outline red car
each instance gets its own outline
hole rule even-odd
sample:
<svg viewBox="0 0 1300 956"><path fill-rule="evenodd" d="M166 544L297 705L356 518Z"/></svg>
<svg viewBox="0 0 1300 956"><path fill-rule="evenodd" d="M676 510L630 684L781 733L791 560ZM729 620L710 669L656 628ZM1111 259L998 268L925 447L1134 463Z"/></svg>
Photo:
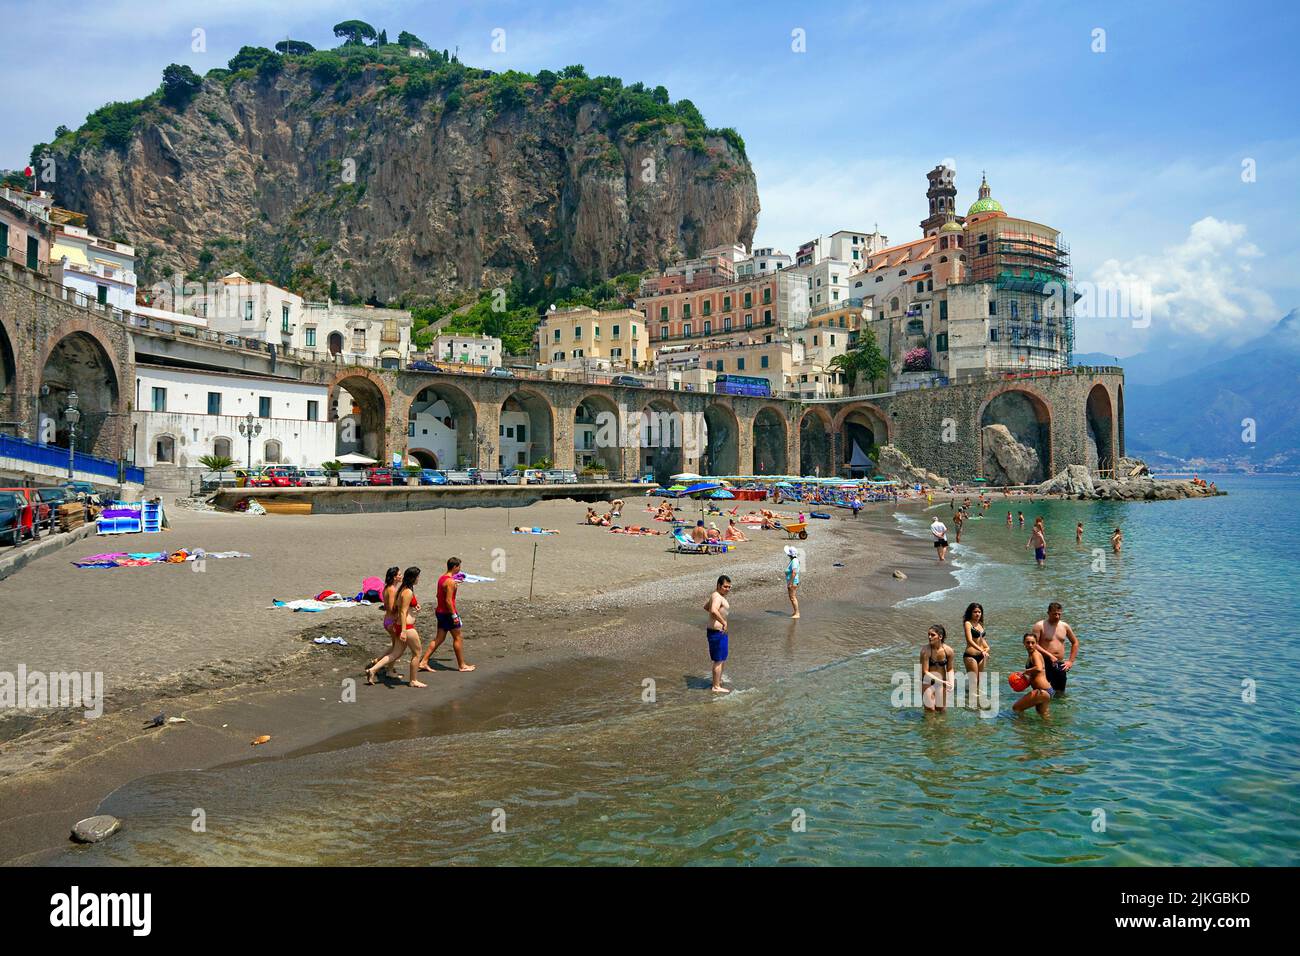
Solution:
<svg viewBox="0 0 1300 956"><path fill-rule="evenodd" d="M269 469L263 476L266 482L266 486L273 487L298 487L301 483L296 473L283 469Z"/></svg>
<svg viewBox="0 0 1300 956"><path fill-rule="evenodd" d="M368 472L367 478L370 485L384 485L389 486L393 485L393 475L391 469L381 468L377 468Z"/></svg>
<svg viewBox="0 0 1300 956"><path fill-rule="evenodd" d="M38 537L42 529L54 533L54 514L50 504L41 500L36 489L17 487L0 488L0 492L11 492L22 496L29 506L29 513L23 520L24 533L34 538Z"/></svg>

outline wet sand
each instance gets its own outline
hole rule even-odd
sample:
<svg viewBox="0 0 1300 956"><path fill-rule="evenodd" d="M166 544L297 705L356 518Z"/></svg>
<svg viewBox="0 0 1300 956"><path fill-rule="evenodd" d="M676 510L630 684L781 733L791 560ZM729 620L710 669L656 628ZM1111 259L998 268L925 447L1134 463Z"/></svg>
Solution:
<svg viewBox="0 0 1300 956"><path fill-rule="evenodd" d="M699 605L724 570L736 581L737 627L787 641L791 652L782 667L802 669L836 656L833 634L815 638L817 602L857 595L876 608L948 585L948 572L923 544L897 533L889 506L872 506L861 517L812 522L805 560L804 621L791 626L780 576L786 535L759 531L735 553L719 557L672 554L666 537L634 538L580 525L582 504L550 501L523 510L451 511L444 537L442 513L358 516L249 516L172 511L172 532L120 546L150 550L185 546L248 551L252 558L211 560L201 575L184 566L80 570L70 560L111 549L112 538L90 539L0 585L0 613L17 623L0 667L22 660L31 670L102 669L109 687L105 716L93 721L64 715L6 720L0 766L0 860L31 862L66 844L67 830L115 788L139 776L179 768L202 768L396 739L595 717L590 707L610 707L609 695L593 695L608 661L644 658L649 673L672 673L661 693L693 700L707 684ZM327 587L354 594L363 579L391 563L419 562L427 601L449 550L463 557L466 570L498 579L460 588L468 657L480 670L457 674L449 644L440 649L423 691L395 682L365 688L360 669L386 646L376 608L339 609L313 614L266 609L272 598L308 597ZM188 722L145 730L142 724L161 709ZM560 528L559 536L511 535L515 524ZM316 634L341 635L352 643L346 648L309 644ZM640 502L631 502L624 520L649 525ZM527 599L534 543L538 552L533 601ZM627 707L636 706L640 682L626 690ZM777 678L774 672L745 674L750 682ZM249 746L262 733L273 737L265 746ZM908 581L893 579L894 568L906 570Z"/></svg>

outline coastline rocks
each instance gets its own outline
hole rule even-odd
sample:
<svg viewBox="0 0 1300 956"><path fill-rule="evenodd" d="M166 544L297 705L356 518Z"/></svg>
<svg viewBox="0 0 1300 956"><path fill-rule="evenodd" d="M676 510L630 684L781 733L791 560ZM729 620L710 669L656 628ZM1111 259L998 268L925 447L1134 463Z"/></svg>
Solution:
<svg viewBox="0 0 1300 956"><path fill-rule="evenodd" d="M119 819L110 815L96 815L77 822L72 829L72 839L82 843L96 843L105 840L120 830L122 825Z"/></svg>
<svg viewBox="0 0 1300 956"><path fill-rule="evenodd" d="M908 484L924 483L931 487L947 488L949 484L948 480L934 473L913 465L908 456L892 444L880 446L876 469L878 474Z"/></svg>
<svg viewBox="0 0 1300 956"><path fill-rule="evenodd" d="M892 575L895 579L902 580L907 580L907 575L900 570L895 569L892 573Z"/></svg>
<svg viewBox="0 0 1300 956"><path fill-rule="evenodd" d="M1116 475L1121 478L1132 478L1151 475L1146 462L1138 458L1121 457L1116 466Z"/></svg>
<svg viewBox="0 0 1300 956"><path fill-rule="evenodd" d="M1018 441L1004 424L992 424L981 429L984 450L983 473L991 484L1004 486L1032 484L1043 480L1042 467L1037 450Z"/></svg>
<svg viewBox="0 0 1300 956"><path fill-rule="evenodd" d="M1052 478L1038 485L1037 490L1045 494L1062 494L1074 496L1089 497L1095 497L1095 486L1089 470L1084 465L1069 465L1062 471Z"/></svg>

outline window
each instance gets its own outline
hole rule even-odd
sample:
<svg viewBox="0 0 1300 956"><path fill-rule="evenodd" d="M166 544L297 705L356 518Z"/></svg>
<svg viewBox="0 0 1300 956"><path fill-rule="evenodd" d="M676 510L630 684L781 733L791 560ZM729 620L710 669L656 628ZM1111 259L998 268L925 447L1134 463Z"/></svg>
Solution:
<svg viewBox="0 0 1300 956"><path fill-rule="evenodd" d="M944 299L939 301L939 317L941 321L946 321L948 317L948 304L946 299Z"/></svg>
<svg viewBox="0 0 1300 956"><path fill-rule="evenodd" d="M772 326L772 314L771 310L764 310L764 325ZM746 327L750 327L751 323L752 316L746 315Z"/></svg>
<svg viewBox="0 0 1300 956"><path fill-rule="evenodd" d="M742 372L745 368L745 359L742 357L737 357L737 370Z"/></svg>
<svg viewBox="0 0 1300 956"><path fill-rule="evenodd" d="M612 328L612 338L616 339L620 338L620 326L616 324Z"/></svg>
<svg viewBox="0 0 1300 956"><path fill-rule="evenodd" d="M353 330L352 343L353 350L356 352L364 352L366 347L366 334L364 328L358 328Z"/></svg>
<svg viewBox="0 0 1300 956"><path fill-rule="evenodd" d="M760 358L760 367L766 370L769 366L769 356L763 354Z"/></svg>
<svg viewBox="0 0 1300 956"><path fill-rule="evenodd" d="M660 339L667 339L669 336L669 326L663 325L661 328Z"/></svg>
<svg viewBox="0 0 1300 956"><path fill-rule="evenodd" d="M253 321L253 301L250 299L244 301L243 305L244 307L244 321Z"/></svg>
<svg viewBox="0 0 1300 956"><path fill-rule="evenodd" d="M594 325L593 338L600 338L601 334L599 325Z"/></svg>
<svg viewBox="0 0 1300 956"><path fill-rule="evenodd" d="M665 321L669 318L668 310L668 306L662 306L660 310L660 321Z"/></svg>
<svg viewBox="0 0 1300 956"><path fill-rule="evenodd" d="M924 281L918 281L916 284L916 292L920 293L924 292Z"/></svg>
<svg viewBox="0 0 1300 956"><path fill-rule="evenodd" d="M692 325L689 321L683 324L683 336L688 337L692 336Z"/></svg>
<svg viewBox="0 0 1300 956"><path fill-rule="evenodd" d="M724 331L730 331L732 327L732 320L730 316L724 318Z"/></svg>
<svg viewBox="0 0 1300 956"><path fill-rule="evenodd" d="M763 288L763 304L771 304L771 288Z"/></svg>
<svg viewBox="0 0 1300 956"><path fill-rule="evenodd" d="M723 303L723 312L731 311L732 307L731 300L731 296L727 295L728 296L724 296Z"/></svg>
<svg viewBox="0 0 1300 956"><path fill-rule="evenodd" d="M990 340L991 342L995 342L999 341L999 336L997 328L992 328L989 330Z"/></svg>
<svg viewBox="0 0 1300 956"><path fill-rule="evenodd" d="M997 305L996 300L990 300L988 306L988 314L991 316L997 316Z"/></svg>
<svg viewBox="0 0 1300 956"><path fill-rule="evenodd" d="M711 300L705 300L702 305L702 314L706 316L711 315L712 311L711 304Z"/></svg>
<svg viewBox="0 0 1300 956"><path fill-rule="evenodd" d="M1010 316L1013 320L1017 320L1019 317L1018 300L1012 300L1010 303Z"/></svg>
<svg viewBox="0 0 1300 956"><path fill-rule="evenodd" d="M97 302L101 305L107 304L108 298L108 287L105 285L97 285Z"/></svg>
<svg viewBox="0 0 1300 956"><path fill-rule="evenodd" d="M170 463L174 461L174 439L170 436L165 435L157 438L155 444L155 460L159 463Z"/></svg>
<svg viewBox="0 0 1300 956"><path fill-rule="evenodd" d="M553 353L552 360L558 362L564 359L564 351L558 351Z"/></svg>
<svg viewBox="0 0 1300 956"><path fill-rule="evenodd" d="M306 347L313 348L316 346L316 327L307 327L304 331L304 342Z"/></svg>
<svg viewBox="0 0 1300 956"><path fill-rule="evenodd" d="M282 324L281 326L282 332L290 332L290 327L289 323L290 317L290 309L289 305L285 304L282 307Z"/></svg>
<svg viewBox="0 0 1300 956"><path fill-rule="evenodd" d="M637 328L634 324L631 327L631 336L634 340L637 335ZM617 331L616 334L617 336Z"/></svg>
<svg viewBox="0 0 1300 956"><path fill-rule="evenodd" d="M573 335L574 341L581 340L582 336L582 327L575 324L574 331L574 337Z"/></svg>
<svg viewBox="0 0 1300 956"><path fill-rule="evenodd" d="M724 360L718 359L716 363L716 370L721 373L724 369Z"/></svg>
<svg viewBox="0 0 1300 956"><path fill-rule="evenodd" d="M515 431L515 437L518 442L524 442L526 439L526 428L525 424L517 424Z"/></svg>
<svg viewBox="0 0 1300 956"><path fill-rule="evenodd" d="M271 398L268 396L260 396L258 400L259 404L259 417L266 418L271 418Z"/></svg>
<svg viewBox="0 0 1300 956"><path fill-rule="evenodd" d="M265 443L264 450L264 462L268 463L279 463L281 460L281 443L277 440L269 440Z"/></svg>
<svg viewBox="0 0 1300 956"><path fill-rule="evenodd" d="M946 352L948 349L948 333L938 333L935 338L935 349L939 352Z"/></svg>
<svg viewBox="0 0 1300 956"><path fill-rule="evenodd" d="M307 400L307 421L319 421L319 404L317 400Z"/></svg>
<svg viewBox="0 0 1300 956"><path fill-rule="evenodd" d="M207 392L207 413L211 415L217 415L221 414L222 400L221 392Z"/></svg>
<svg viewBox="0 0 1300 956"><path fill-rule="evenodd" d="M927 291L933 291L933 279L927 279L926 284Z"/></svg>
<svg viewBox="0 0 1300 956"><path fill-rule="evenodd" d="M561 330L557 328L554 330L554 334L553 338L556 342L560 341L561 337Z"/></svg>
<svg viewBox="0 0 1300 956"><path fill-rule="evenodd" d="M227 438L215 438L213 444L213 452L214 456L230 458L232 446L231 440Z"/></svg>
<svg viewBox="0 0 1300 956"><path fill-rule="evenodd" d="M704 320L702 330L704 335L710 334L712 330L711 320Z"/></svg>
<svg viewBox="0 0 1300 956"><path fill-rule="evenodd" d="M744 295L744 307L748 308L752 307L752 293L746 292Z"/></svg>
<svg viewBox="0 0 1300 956"><path fill-rule="evenodd" d="M890 305L890 311L898 311L899 307L899 299L896 297L892 297Z"/></svg>
<svg viewBox="0 0 1300 956"><path fill-rule="evenodd" d="M167 392L166 388L158 387L152 387L152 410L156 412L166 412L166 404Z"/></svg>

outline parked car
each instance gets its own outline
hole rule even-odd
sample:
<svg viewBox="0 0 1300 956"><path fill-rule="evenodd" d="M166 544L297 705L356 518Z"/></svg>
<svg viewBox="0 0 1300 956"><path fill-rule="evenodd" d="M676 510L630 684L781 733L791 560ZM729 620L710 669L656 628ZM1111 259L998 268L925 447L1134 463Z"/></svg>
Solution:
<svg viewBox="0 0 1300 956"><path fill-rule="evenodd" d="M644 382L630 375L619 375L611 378L611 385L638 388L645 387Z"/></svg>
<svg viewBox="0 0 1300 956"><path fill-rule="evenodd" d="M446 474L435 469L423 468L418 477L421 485L448 485L448 480Z"/></svg>
<svg viewBox="0 0 1300 956"><path fill-rule="evenodd" d="M254 468L234 468L233 472L238 487L266 487L270 484L264 477L264 469L260 467Z"/></svg>
<svg viewBox="0 0 1300 956"><path fill-rule="evenodd" d="M340 486L354 486L365 485L369 482L366 472L356 469L341 469L338 474Z"/></svg>
<svg viewBox="0 0 1300 956"><path fill-rule="evenodd" d="M423 360L416 360L411 362L407 365L407 369L411 370L429 372L442 372L441 368L433 363Z"/></svg>
<svg viewBox="0 0 1300 956"><path fill-rule="evenodd" d="M515 376L513 372L509 369L504 367L493 367L487 372L488 377L501 378L514 378Z"/></svg>
<svg viewBox="0 0 1300 956"><path fill-rule="evenodd" d="M387 468L376 468L369 470L366 474L366 479L368 484L374 486L390 486L394 484L394 476L392 470Z"/></svg>
<svg viewBox="0 0 1300 956"><path fill-rule="evenodd" d="M67 490L61 487L46 487L36 489L36 497L43 503L49 506L52 512L56 512L60 506L73 499L69 494Z"/></svg>
<svg viewBox="0 0 1300 956"><path fill-rule="evenodd" d="M556 469L545 472L545 480L550 483L571 484L576 484L578 481L577 473L571 470Z"/></svg>
<svg viewBox="0 0 1300 956"><path fill-rule="evenodd" d="M232 469L221 472L212 471L202 473L199 478L200 488L204 490L215 489L219 487L226 487L237 486L239 480Z"/></svg>
<svg viewBox="0 0 1300 956"><path fill-rule="evenodd" d="M506 482L512 484L541 484L545 482L545 472L535 469L527 469L525 470L518 470L507 476Z"/></svg>
<svg viewBox="0 0 1300 956"><path fill-rule="evenodd" d="M328 485L328 476L323 468L304 468L299 474L299 480L301 485L318 487Z"/></svg>
<svg viewBox="0 0 1300 956"><path fill-rule="evenodd" d="M0 491L0 540L4 540L12 546L17 546L24 537L36 538L39 533L33 524L33 509L25 495L15 491Z"/></svg>
<svg viewBox="0 0 1300 956"><path fill-rule="evenodd" d="M477 474L477 483L482 484L501 484L504 480L500 471L482 471Z"/></svg>
<svg viewBox="0 0 1300 956"><path fill-rule="evenodd" d="M298 487L301 483L296 470L276 467L268 469L263 476L271 487Z"/></svg>
<svg viewBox="0 0 1300 956"><path fill-rule="evenodd" d="M20 487L0 487L0 493L14 493L20 495L31 509L31 537L38 538L42 530L53 532L55 526L55 514L48 502L44 502L38 497L36 489Z"/></svg>
<svg viewBox="0 0 1300 956"><path fill-rule="evenodd" d="M70 497L74 497L80 500L91 500L98 499L100 493L93 484L83 481L72 481L65 482L60 486L68 491Z"/></svg>

